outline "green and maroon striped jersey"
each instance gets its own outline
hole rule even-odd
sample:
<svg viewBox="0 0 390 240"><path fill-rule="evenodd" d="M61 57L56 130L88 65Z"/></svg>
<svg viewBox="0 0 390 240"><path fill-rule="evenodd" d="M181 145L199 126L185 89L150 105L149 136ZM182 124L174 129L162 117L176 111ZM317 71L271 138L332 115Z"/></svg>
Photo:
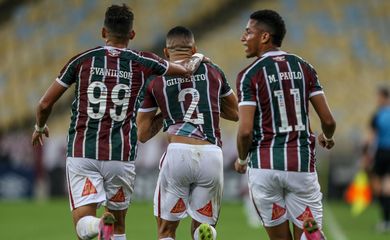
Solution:
<svg viewBox="0 0 390 240"><path fill-rule="evenodd" d="M206 140L213 144L220 146L222 145L219 123L220 111L220 98L227 96L233 93L227 81L223 72L215 65L207 63L202 63L196 72L189 78L165 76L154 77L146 86L142 106L138 111L143 112L155 111L159 106L164 118L164 130L171 134L197 138Z"/></svg>
<svg viewBox="0 0 390 240"><path fill-rule="evenodd" d="M239 101L239 106L246 105L256 106L254 121L252 146L250 152L250 167L255 168L271 169L287 171L310 172L315 171L315 137L310 128L309 113L309 101L311 96L324 93L318 79L316 72L311 65L298 56L281 51L272 51L266 53L238 74L237 81L237 89Z"/></svg>
<svg viewBox="0 0 390 240"><path fill-rule="evenodd" d="M67 156L72 157L78 157L102 160L110 160L133 161L136 156L137 133L135 122L135 118L138 107L138 96L147 78L152 75L163 75L167 70L168 62L153 54L146 52L139 52L127 49L122 49L105 46L88 50L75 56L65 65L56 81L64 87L68 87L75 82L75 95L72 105L72 113L68 136L68 145Z"/></svg>

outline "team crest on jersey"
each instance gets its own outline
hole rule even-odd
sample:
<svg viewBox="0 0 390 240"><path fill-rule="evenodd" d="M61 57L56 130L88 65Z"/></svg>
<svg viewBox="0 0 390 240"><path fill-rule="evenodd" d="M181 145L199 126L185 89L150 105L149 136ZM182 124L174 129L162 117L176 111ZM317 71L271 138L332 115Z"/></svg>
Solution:
<svg viewBox="0 0 390 240"><path fill-rule="evenodd" d="M213 215L212 204L210 200L205 206L197 210L197 212L198 212L203 215L208 217L212 217Z"/></svg>
<svg viewBox="0 0 390 240"><path fill-rule="evenodd" d="M182 198L180 198L175 205L171 210L170 212L173 213L180 213L185 211L186 209L185 203L184 202Z"/></svg>
<svg viewBox="0 0 390 240"><path fill-rule="evenodd" d="M285 56L277 56L275 57L271 58L275 61L285 61Z"/></svg>
<svg viewBox="0 0 390 240"><path fill-rule="evenodd" d="M82 195L83 196L91 195L92 194L96 194L97 192L96 188L95 187L92 183L89 178L86 178L86 179L83 190Z"/></svg>
<svg viewBox="0 0 390 240"><path fill-rule="evenodd" d="M124 202L125 200L125 195L122 187L120 187L116 194L112 197L109 200L113 202Z"/></svg>
<svg viewBox="0 0 390 240"><path fill-rule="evenodd" d="M112 57L118 57L120 55L121 51L114 49L109 49L108 51L108 55Z"/></svg>
<svg viewBox="0 0 390 240"><path fill-rule="evenodd" d="M272 210L272 220L278 219L279 218L285 214L286 212L286 208L284 208L280 206L275 203L273 203Z"/></svg>
<svg viewBox="0 0 390 240"><path fill-rule="evenodd" d="M306 207L305 211L300 215L296 218L299 219L297 220L304 221L309 218L313 218L312 212L311 211L309 207Z"/></svg>

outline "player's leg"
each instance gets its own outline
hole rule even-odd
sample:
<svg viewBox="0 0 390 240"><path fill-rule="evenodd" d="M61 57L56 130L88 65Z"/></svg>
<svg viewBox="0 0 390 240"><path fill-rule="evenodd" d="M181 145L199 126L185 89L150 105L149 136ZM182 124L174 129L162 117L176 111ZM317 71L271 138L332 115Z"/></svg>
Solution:
<svg viewBox="0 0 390 240"><path fill-rule="evenodd" d="M170 221L157 217L156 216L158 228L158 239L175 239L176 234L176 230L180 222L181 221Z"/></svg>
<svg viewBox="0 0 390 240"><path fill-rule="evenodd" d="M159 239L174 239L179 221L187 216L187 210L189 190L190 183L192 182L192 177L190 151L187 144L170 144L163 159L161 161L161 167L154 195L154 214L157 220L158 234Z"/></svg>
<svg viewBox="0 0 390 240"><path fill-rule="evenodd" d="M287 209L287 211L290 217L290 221L294 224L294 239L297 240L301 239L316 240L324 239L322 231L322 218L323 214L322 195L316 171L312 173L296 172L287 172L286 183L287 193L285 197Z"/></svg>
<svg viewBox="0 0 390 240"><path fill-rule="evenodd" d="M220 210L223 187L223 157L221 149L219 147L212 145L206 145L202 146L198 146L192 153L192 158L196 164L194 168L194 175L197 176L196 182L192 186L189 201L188 213L193 218L191 231L193 239L199 240L197 239L207 240L216 239L217 232L214 228L218 220Z"/></svg>
<svg viewBox="0 0 390 240"><path fill-rule="evenodd" d="M286 172L266 169L256 169L250 168L248 171L248 184L251 197L255 208L266 230L268 235L271 240L288 239L293 239L289 228L289 224L286 203L284 198L285 192L283 181Z"/></svg>
<svg viewBox="0 0 390 240"><path fill-rule="evenodd" d="M77 234L79 239L90 239L97 236L101 219L96 217L96 210L99 204L105 201L105 195L102 177L98 171L98 162L97 160L81 158L67 158L66 163L66 172L68 187L70 207L71 207L73 220Z"/></svg>
<svg viewBox="0 0 390 240"><path fill-rule="evenodd" d="M126 228L126 222L125 222L127 211L131 198L134 189L135 173L135 167L134 162L110 161L101 161L101 173L104 178L104 187L106 194L106 207L107 211L113 214L116 220L114 227L114 240L119 240L126 239Z"/></svg>

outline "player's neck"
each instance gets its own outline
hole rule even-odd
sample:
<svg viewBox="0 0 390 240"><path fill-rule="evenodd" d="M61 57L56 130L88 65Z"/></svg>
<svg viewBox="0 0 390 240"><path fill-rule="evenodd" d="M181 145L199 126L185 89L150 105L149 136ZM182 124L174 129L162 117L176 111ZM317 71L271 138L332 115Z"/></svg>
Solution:
<svg viewBox="0 0 390 240"><path fill-rule="evenodd" d="M106 41L106 46L109 46L117 48L127 48L128 44L128 40L127 42L121 42L108 39Z"/></svg>
<svg viewBox="0 0 390 240"><path fill-rule="evenodd" d="M187 59L191 58L192 54L191 52L176 52L178 53L173 53L172 55L172 52L169 56L169 60L173 62L186 60Z"/></svg>
<svg viewBox="0 0 390 240"><path fill-rule="evenodd" d="M279 49L278 47L272 46L265 46L262 50L261 48L258 54L258 57L260 57L266 53L272 51L278 51Z"/></svg>

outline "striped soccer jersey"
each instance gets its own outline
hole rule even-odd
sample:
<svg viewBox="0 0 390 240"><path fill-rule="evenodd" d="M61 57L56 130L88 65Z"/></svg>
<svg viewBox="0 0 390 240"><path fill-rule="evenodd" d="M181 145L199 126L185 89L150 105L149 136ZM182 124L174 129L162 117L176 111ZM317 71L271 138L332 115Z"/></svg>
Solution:
<svg viewBox="0 0 390 240"><path fill-rule="evenodd" d="M311 96L324 93L318 80L316 72L311 65L299 57L282 51L272 51L266 53L238 74L237 81L237 89L239 100L239 106L246 105L256 106L254 121L252 145L250 151L250 161L249 166L253 168L273 169L287 171L310 172L315 171L315 137L310 128L309 113L309 101Z"/></svg>
<svg viewBox="0 0 390 240"><path fill-rule="evenodd" d="M220 98L228 95L233 92L228 83L223 73L216 65L203 63L195 73L189 78L172 77L168 76L157 77L151 80L146 86L144 100L142 106L138 111L146 112L153 111L160 107L164 120L164 131L168 131L172 134L183 136L200 138L208 141L221 147L221 135L219 126L220 104ZM168 130L173 126L180 126L172 132Z"/></svg>
<svg viewBox="0 0 390 240"><path fill-rule="evenodd" d="M56 81L64 87L68 87L75 82L75 95L72 105L72 113L68 136L67 156L87 158L102 160L110 160L133 161L136 156L137 133L135 122L136 111L139 106L138 101L138 96L148 76L155 74L159 75L164 74L167 70L168 63L154 54L145 52L139 52L127 49L122 49L105 46L88 50L75 56L65 65Z"/></svg>

